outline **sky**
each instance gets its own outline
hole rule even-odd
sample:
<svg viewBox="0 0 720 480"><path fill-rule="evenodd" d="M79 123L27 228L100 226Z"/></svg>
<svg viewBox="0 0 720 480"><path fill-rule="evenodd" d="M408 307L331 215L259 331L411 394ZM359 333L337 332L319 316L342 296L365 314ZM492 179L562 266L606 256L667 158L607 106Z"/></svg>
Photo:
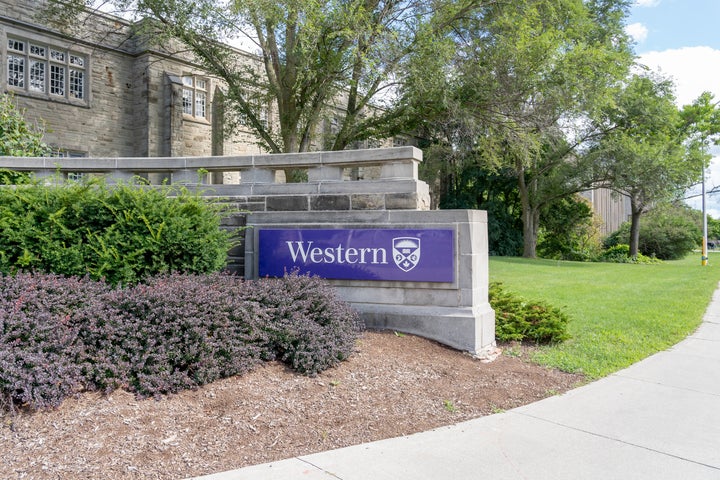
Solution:
<svg viewBox="0 0 720 480"><path fill-rule="evenodd" d="M635 52L638 57L637 62L672 79L675 84L678 107L689 104L703 92L708 91L714 95L716 101L720 101L720 32L717 28L717 20L720 16L720 0L636 0L627 19L626 32L635 40ZM715 155L706 174L706 191L716 187L720 190L720 147L716 147L710 152ZM706 196L707 214L720 220L720 193ZM686 200L694 208L701 209L701 196ZM690 194L700 194L698 188Z"/></svg>

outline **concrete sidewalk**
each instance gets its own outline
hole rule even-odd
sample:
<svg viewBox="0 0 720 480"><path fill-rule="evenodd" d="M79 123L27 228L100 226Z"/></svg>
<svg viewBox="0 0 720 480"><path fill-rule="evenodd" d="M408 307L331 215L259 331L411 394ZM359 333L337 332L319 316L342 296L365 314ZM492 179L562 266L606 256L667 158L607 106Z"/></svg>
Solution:
<svg viewBox="0 0 720 480"><path fill-rule="evenodd" d="M381 441L200 477L204 480L257 480L274 479L348 480L413 479L444 480L511 479L548 480L628 479L637 480L720 479L720 294L717 290L699 329L692 335L669 350L661 352L613 375L563 394L506 412L414 435Z"/></svg>

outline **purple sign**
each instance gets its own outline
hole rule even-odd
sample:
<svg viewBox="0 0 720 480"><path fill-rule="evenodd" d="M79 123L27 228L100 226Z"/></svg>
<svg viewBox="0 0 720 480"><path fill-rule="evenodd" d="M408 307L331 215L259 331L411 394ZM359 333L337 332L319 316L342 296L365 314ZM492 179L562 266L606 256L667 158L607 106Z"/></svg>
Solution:
<svg viewBox="0 0 720 480"><path fill-rule="evenodd" d="M259 276L281 277L287 272L297 270L303 274L310 274L329 279L454 282L454 230L429 229L418 230L376 229L260 229L259 234Z"/></svg>

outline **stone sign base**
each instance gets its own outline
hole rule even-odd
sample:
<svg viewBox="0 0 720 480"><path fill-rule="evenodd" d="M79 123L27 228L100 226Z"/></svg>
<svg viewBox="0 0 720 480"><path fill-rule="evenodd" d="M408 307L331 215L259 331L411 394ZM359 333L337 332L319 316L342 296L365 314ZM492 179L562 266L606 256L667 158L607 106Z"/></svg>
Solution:
<svg viewBox="0 0 720 480"><path fill-rule="evenodd" d="M482 356L495 349L495 330L494 313L488 302L488 268L487 219L486 212L473 210L410 211L393 210L377 211L275 212L259 212L248 214L245 248L245 278L258 278L259 242L259 230L264 229L449 229L455 232L455 240L453 266L455 274L453 282L433 282L329 280L339 293L340 298L350 303L360 314L367 328L388 329L423 336L455 348ZM432 251L423 251L421 255L432 255Z"/></svg>

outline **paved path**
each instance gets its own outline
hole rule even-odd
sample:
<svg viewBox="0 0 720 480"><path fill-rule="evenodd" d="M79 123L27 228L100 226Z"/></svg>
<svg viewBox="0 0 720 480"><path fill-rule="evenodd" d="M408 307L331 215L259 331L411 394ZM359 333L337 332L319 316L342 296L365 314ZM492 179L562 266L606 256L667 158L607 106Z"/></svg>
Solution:
<svg viewBox="0 0 720 480"><path fill-rule="evenodd" d="M720 480L720 293L718 289L705 315L703 323L695 333L671 349L659 353L615 374L569 392L509 411L430 431L206 476L202 480L276 480L281 479L340 480L470 480L489 479L570 480L613 479L646 480Z"/></svg>

